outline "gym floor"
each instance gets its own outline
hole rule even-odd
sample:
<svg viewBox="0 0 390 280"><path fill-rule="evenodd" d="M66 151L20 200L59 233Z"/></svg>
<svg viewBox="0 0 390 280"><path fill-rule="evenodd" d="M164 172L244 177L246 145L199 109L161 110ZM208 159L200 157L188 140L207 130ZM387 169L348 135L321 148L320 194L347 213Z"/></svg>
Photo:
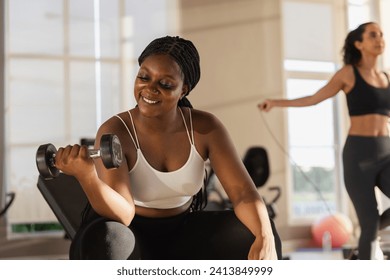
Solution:
<svg viewBox="0 0 390 280"><path fill-rule="evenodd" d="M43 237L24 237L7 240L3 238L0 238L0 259L6 259L10 260L15 259L53 260L64 260L68 259L68 252L70 244L70 240L65 239L64 237L54 236L47 236Z"/></svg>
<svg viewBox="0 0 390 280"><path fill-rule="evenodd" d="M70 241L61 236L51 236L37 237L31 236L33 237L22 237L6 240L4 238L0 238L0 260L24 260L28 259L35 260L67 260ZM301 249L284 255L286 259L295 260L310 260L341 259L343 258L341 250L333 250L330 252L323 252L318 249Z"/></svg>
<svg viewBox="0 0 390 280"><path fill-rule="evenodd" d="M42 236L20 236L10 239L5 238L5 232L4 227L0 226L0 260L24 260L28 259L35 260L68 260L68 252L71 241L64 237L64 234L60 233ZM319 248L313 248L287 249L291 246L284 244L284 258L292 260L340 260L344 259L343 250L339 249L334 249L328 252L324 251ZM385 230L387 231L382 232L382 236L387 245L381 249L386 249L387 253L390 252L390 229Z"/></svg>

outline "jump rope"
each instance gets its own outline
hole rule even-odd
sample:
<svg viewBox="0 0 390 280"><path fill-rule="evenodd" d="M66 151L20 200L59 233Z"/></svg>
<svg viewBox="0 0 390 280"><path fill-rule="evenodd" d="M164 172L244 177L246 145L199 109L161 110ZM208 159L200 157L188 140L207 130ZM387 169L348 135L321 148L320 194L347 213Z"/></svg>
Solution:
<svg viewBox="0 0 390 280"><path fill-rule="evenodd" d="M325 206L327 211L331 216L332 212L318 185L312 181L302 169L294 160L289 153L283 146L279 141L275 135L273 133L266 119L265 119L263 111L260 110L260 114L263 122L266 128L266 129L272 138L279 148L283 153L300 173L307 182L312 186L319 196L321 200Z"/></svg>

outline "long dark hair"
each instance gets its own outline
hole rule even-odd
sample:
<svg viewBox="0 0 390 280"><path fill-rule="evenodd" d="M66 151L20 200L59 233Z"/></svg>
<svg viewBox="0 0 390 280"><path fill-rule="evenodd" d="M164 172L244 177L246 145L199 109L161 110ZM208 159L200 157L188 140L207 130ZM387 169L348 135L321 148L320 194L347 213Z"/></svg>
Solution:
<svg viewBox="0 0 390 280"><path fill-rule="evenodd" d="M362 34L365 32L367 25L374 24L376 23L374 22L367 22L360 25L355 29L349 32L345 40L344 45L342 50L343 54L343 61L345 65L357 65L360 61L362 57L360 50L358 50L355 46L355 42L357 41L362 42L363 39Z"/></svg>

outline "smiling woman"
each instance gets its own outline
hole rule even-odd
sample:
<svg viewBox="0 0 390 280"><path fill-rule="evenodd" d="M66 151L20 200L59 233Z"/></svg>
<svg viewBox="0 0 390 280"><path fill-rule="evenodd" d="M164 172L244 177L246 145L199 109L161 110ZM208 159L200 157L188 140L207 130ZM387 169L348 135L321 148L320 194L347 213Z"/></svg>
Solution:
<svg viewBox="0 0 390 280"><path fill-rule="evenodd" d="M156 54L146 58L142 63L135 84L134 92L136 100L140 110L145 114L148 114L146 110L150 109L152 113L158 113L154 107L142 106L146 103L149 105L159 105L163 109L169 110L177 106L178 100L184 98L188 91L188 86L183 84L182 74L180 68L170 56Z"/></svg>
<svg viewBox="0 0 390 280"><path fill-rule="evenodd" d="M135 80L134 93L137 107L114 116L101 125L95 139L106 133L116 134L120 139L124 156L123 164L119 168L107 170L99 161L94 162L88 157L86 148L78 145L58 149L56 156L56 167L64 172L77 178L88 198L90 205L81 228L72 242L70 258L75 259L125 259L130 258L153 259L274 259L282 257L280 240L264 204L234 147L227 130L215 116L207 112L193 109L186 97L195 87L200 78L200 61L198 52L192 42L183 38L166 36L152 41L139 57L139 70ZM234 207L234 211L203 211L202 190L205 177L205 161L209 159L213 169L220 180Z"/></svg>

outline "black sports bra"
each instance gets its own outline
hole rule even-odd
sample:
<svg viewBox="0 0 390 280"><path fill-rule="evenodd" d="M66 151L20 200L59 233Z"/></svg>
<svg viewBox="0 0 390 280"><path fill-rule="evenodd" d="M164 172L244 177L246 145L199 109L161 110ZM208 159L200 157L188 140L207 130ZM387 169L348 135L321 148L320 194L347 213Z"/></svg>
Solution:
<svg viewBox="0 0 390 280"><path fill-rule="evenodd" d="M354 86L350 92L346 95L348 108L350 116L355 116L369 114L379 114L389 116L390 114L390 80L389 85L385 88L381 88L375 87L367 83L361 76L357 68L354 65L353 67L355 78L355 82ZM385 74L388 80L390 79L385 72Z"/></svg>

